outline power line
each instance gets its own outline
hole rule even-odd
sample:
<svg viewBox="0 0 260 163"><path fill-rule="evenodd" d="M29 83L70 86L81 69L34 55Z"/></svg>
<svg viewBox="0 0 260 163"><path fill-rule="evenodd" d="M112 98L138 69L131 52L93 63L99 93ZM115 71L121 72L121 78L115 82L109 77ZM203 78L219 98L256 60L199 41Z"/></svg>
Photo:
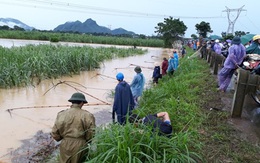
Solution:
<svg viewBox="0 0 260 163"><path fill-rule="evenodd" d="M51 10L69 11L83 13L88 13L106 15L122 16L135 17L155 18L159 18L164 17L162 18L169 17L185 19L208 19L225 18L221 16L202 17L190 16L178 16L166 15L158 14L146 13L130 11L114 9L103 8L101 7L90 6L79 4L72 3L68 3L50 0L49 1L43 0L19 0L20 3L21 1L28 2L32 2L37 3L38 5L26 4L12 3L8 2L4 2L1 4L13 5L26 7L41 8ZM45 4L45 6L38 6L40 5L39 4ZM63 8L57 8L57 6L61 7ZM71 9L73 8L74 10ZM91 10L93 11L88 11Z"/></svg>
<svg viewBox="0 0 260 163"><path fill-rule="evenodd" d="M259 32L260 30L260 28L253 23L253 21L251 21L251 19L247 16L246 16L249 21L255 26L255 29L256 27Z"/></svg>

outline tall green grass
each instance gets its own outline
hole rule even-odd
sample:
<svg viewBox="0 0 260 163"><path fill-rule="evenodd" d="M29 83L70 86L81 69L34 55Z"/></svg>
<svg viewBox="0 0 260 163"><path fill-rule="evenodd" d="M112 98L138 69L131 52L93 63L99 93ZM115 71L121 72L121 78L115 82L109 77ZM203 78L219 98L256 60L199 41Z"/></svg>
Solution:
<svg viewBox="0 0 260 163"><path fill-rule="evenodd" d="M186 145L188 137L188 133L177 134L170 138L159 136L151 131L151 128L148 126L140 125L136 127L129 123L123 126L116 124L107 126L107 128L98 131L93 141L93 145L90 151L86 162L105 162L109 163L112 162L123 163L127 162L131 163L140 162L138 163L148 162L152 163L157 162L195 162L199 158L196 153L188 150Z"/></svg>
<svg viewBox="0 0 260 163"><path fill-rule="evenodd" d="M69 75L78 74L82 71L91 70L99 67L100 63L107 60L119 57L124 57L143 54L147 51L136 48L127 48L129 49L112 47L106 48L102 47L98 48L94 48L89 46L77 47L73 47L57 45L29 45L22 47L16 47L8 48L0 47L0 87L6 87L23 86L31 84L38 83L43 79L56 78L65 75Z"/></svg>

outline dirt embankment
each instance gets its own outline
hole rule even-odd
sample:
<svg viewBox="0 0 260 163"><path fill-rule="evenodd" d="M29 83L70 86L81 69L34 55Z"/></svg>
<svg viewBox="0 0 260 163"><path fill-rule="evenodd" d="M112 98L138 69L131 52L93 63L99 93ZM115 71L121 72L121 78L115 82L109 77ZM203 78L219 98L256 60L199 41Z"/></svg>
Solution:
<svg viewBox="0 0 260 163"><path fill-rule="evenodd" d="M17 149L11 152L9 158L10 156L10 161L13 163L31 163L48 162L52 162L48 159L55 158L56 158L58 151L59 143L54 140L51 136L50 133L44 133L44 132L40 130L31 138L30 139L22 140L22 145ZM94 114L96 121L97 126L98 126L111 122L111 114L108 110L104 110L98 112ZM1 160L0 163L2 163Z"/></svg>

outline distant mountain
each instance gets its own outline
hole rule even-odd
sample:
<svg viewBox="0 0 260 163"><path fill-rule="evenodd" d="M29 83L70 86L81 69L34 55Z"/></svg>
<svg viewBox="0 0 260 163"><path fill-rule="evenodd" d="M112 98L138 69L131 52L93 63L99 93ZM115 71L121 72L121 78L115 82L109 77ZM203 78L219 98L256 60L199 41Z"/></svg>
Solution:
<svg viewBox="0 0 260 163"><path fill-rule="evenodd" d="M14 28L14 26L17 26L26 30L30 30L34 29L34 28L27 25L20 21L16 19L10 18L0 18L0 26L4 26L5 25L11 28Z"/></svg>
<svg viewBox="0 0 260 163"><path fill-rule="evenodd" d="M108 28L103 26L99 26L95 21L91 19L88 19L83 23L79 21L71 22L67 22L64 24L58 26L52 31L61 32L71 32L88 33L99 33L117 35L125 34L130 35L135 35L135 33L130 31L128 31L122 28L118 28L113 30L111 30Z"/></svg>
<svg viewBox="0 0 260 163"><path fill-rule="evenodd" d="M59 32L70 32L89 33L99 33L115 35L120 35L124 34L129 35L135 35L135 33L130 31L128 31L122 28L118 28L113 30L111 30L108 28L103 26L99 26L95 21L91 19L88 19L83 23L79 21L71 22L67 22L64 24L58 26L52 31ZM14 28L14 26L17 26L26 30L32 30L36 28L29 26L22 22L16 19L10 18L0 18L0 26L7 26L10 28Z"/></svg>

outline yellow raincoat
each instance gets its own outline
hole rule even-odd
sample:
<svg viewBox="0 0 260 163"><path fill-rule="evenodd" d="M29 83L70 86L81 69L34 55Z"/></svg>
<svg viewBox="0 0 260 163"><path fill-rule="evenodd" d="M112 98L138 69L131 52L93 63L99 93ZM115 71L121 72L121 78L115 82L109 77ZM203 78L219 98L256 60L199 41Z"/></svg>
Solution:
<svg viewBox="0 0 260 163"><path fill-rule="evenodd" d="M85 155L87 151L81 151L82 148L86 147L87 144L89 140L93 137L94 133L94 128L96 127L95 122L95 120L94 115L85 110L82 110L78 104L73 104L70 109L65 110L58 113L54 126L53 126L51 134L53 138L57 141L58 141L62 140L60 146L60 163L79 163L84 161L84 155Z"/></svg>

